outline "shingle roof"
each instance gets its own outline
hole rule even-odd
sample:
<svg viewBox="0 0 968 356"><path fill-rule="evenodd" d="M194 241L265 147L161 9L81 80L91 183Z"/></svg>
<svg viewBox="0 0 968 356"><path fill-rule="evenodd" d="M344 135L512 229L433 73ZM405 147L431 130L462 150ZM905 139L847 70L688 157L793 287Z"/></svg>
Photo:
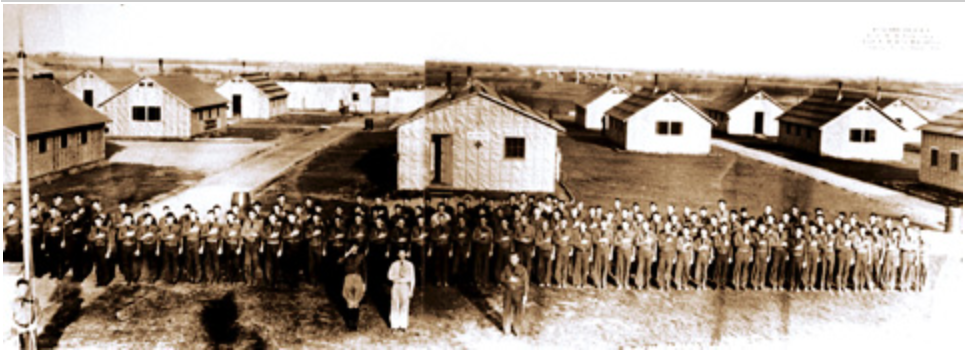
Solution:
<svg viewBox="0 0 968 356"><path fill-rule="evenodd" d="M869 99L866 93L857 91L843 90L841 100L837 99L839 91L822 89L817 91L812 95L783 114L777 119L782 122L786 122L814 127L819 127L835 119L845 112L861 102L866 100L871 103L874 109L881 113L883 117L901 127L897 122L884 115L880 108Z"/></svg>
<svg viewBox="0 0 968 356"><path fill-rule="evenodd" d="M117 90L120 90L129 85L137 81L140 77L137 73L129 69L121 68L101 68L97 69L90 69L89 71L108 83ZM80 76L83 72L77 75Z"/></svg>
<svg viewBox="0 0 968 356"><path fill-rule="evenodd" d="M921 131L956 136L963 137L963 110L959 110L959 111L924 125L919 128Z"/></svg>
<svg viewBox="0 0 968 356"><path fill-rule="evenodd" d="M564 127L528 106L500 93L492 87L485 84L476 79L471 79L470 83L463 89L455 92L451 95L446 94L394 123L390 128L395 129L405 124L416 120L424 116L423 114L441 109L446 107L453 103L461 101L475 96L479 96L504 106L523 115L561 132L565 131Z"/></svg>
<svg viewBox="0 0 968 356"><path fill-rule="evenodd" d="M52 80L26 80L26 94L27 134L31 135L105 123L110 121L110 119L68 92ZM16 80L4 80L4 112L3 116L4 126L16 134L19 134L19 103L18 98L19 88Z"/></svg>
<svg viewBox="0 0 968 356"><path fill-rule="evenodd" d="M271 99L286 97L290 94L282 87L277 84L277 82L271 79L264 73L246 73L241 74L241 78L249 82L255 86L267 96Z"/></svg>
<svg viewBox="0 0 968 356"><path fill-rule="evenodd" d="M608 116L624 121L628 120L632 116L668 94L672 96L698 114L703 118L714 125L717 124L707 114L698 108L689 101L679 95L674 91L669 91L649 89L644 89L635 93L628 98L606 112Z"/></svg>
<svg viewBox="0 0 968 356"><path fill-rule="evenodd" d="M227 99L216 92L214 88L204 83L192 75L163 75L149 77L179 98L186 102L191 108L200 108L219 105L228 103Z"/></svg>
<svg viewBox="0 0 968 356"><path fill-rule="evenodd" d="M701 102L699 105L708 110L721 112L725 113L730 111L739 105L753 97L757 94L762 92L765 98L766 98L782 109L786 109L773 99L769 94L762 90L756 90L751 88L745 91L741 86L740 88L731 89L726 91L720 95L708 101Z"/></svg>

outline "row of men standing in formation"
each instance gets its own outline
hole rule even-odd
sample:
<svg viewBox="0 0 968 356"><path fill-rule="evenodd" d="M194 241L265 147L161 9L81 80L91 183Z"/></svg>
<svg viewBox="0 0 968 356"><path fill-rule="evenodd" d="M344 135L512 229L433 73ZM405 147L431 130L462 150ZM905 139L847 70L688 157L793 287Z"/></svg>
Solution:
<svg viewBox="0 0 968 356"><path fill-rule="evenodd" d="M123 202L116 213L106 214L97 200L88 205L81 195L74 196L74 209L67 209L59 195L48 206L33 196L31 210L36 274L62 278L71 269L75 279L83 279L94 265L99 286L108 284L114 277L116 264L126 282L225 282L297 286L302 280L316 285L341 276L338 259L350 244L363 246L373 276L383 276L397 251L406 250L416 267L417 285L464 283L487 286L497 281L511 254L516 252L538 286L644 288L746 288L854 290L879 288L908 290L922 287L927 274L921 233L904 218L899 222L873 214L864 222L855 214L841 213L829 221L821 208L812 216L794 207L776 217L770 206L754 217L745 208L730 211L722 200L715 211L667 208L664 215L653 202L646 211L636 203L628 209L619 199L606 214L600 206L586 208L582 202L568 203L550 196L541 199L522 194L500 201L485 199L453 202L447 197L435 205L429 200L407 200L391 207L378 198L370 204L358 195L354 204L327 212L312 198L293 205L285 195L279 195L268 210L260 202L246 208L234 205L224 212L218 205L202 214L187 205L179 216L166 207L156 219L146 204L135 214ZM5 224L6 243L15 243L21 234L15 203L8 203ZM376 277L371 283L386 282Z"/></svg>

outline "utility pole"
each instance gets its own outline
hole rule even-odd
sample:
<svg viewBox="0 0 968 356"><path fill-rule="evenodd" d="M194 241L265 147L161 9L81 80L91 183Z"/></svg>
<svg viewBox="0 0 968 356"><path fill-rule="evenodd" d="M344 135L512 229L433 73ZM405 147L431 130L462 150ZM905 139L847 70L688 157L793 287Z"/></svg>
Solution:
<svg viewBox="0 0 968 356"><path fill-rule="evenodd" d="M22 9L18 20L20 29L19 38L18 67L18 98L20 175L22 220L21 224L23 243L24 278L27 282L28 295L24 296L32 303L36 303L33 287L33 272L34 268L32 256L31 218L29 214L29 185L28 156L26 108L26 83L25 78L26 62L26 54L24 49L23 20L24 13ZM28 349L36 349L36 332L32 330L27 333L29 339L24 346ZM29 310L31 323L30 328L34 327L37 315L33 315L36 309L31 306Z"/></svg>

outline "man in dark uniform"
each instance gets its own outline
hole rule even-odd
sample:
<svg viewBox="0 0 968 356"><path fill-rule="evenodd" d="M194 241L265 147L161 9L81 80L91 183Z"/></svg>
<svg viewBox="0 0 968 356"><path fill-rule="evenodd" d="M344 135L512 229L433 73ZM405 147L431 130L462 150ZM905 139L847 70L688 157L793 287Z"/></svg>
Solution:
<svg viewBox="0 0 968 356"><path fill-rule="evenodd" d="M427 245L431 231L426 225L427 220L422 216L415 216L416 225L411 231L411 255L416 271L417 286L423 289L426 285L427 255Z"/></svg>
<svg viewBox="0 0 968 356"><path fill-rule="evenodd" d="M716 254L714 259L715 269L716 289L725 289L727 286L727 282L730 269L730 264L732 261L732 254L733 252L732 241L730 237L729 225L724 221L718 226L718 230L713 236L713 247ZM721 207L725 204L721 201Z"/></svg>
<svg viewBox="0 0 968 356"><path fill-rule="evenodd" d="M538 232L535 240L535 244L537 249L537 265L536 267L539 286L544 287L551 285L552 273L552 258L554 250L554 242L553 244L554 231L550 226L550 221L546 219L541 220L542 227Z"/></svg>
<svg viewBox="0 0 968 356"><path fill-rule="evenodd" d="M767 230L766 220L764 218L762 223L758 223L757 229L753 234L754 261L752 269L752 284L754 290L763 290L766 286L766 278L769 264L771 257L771 249L769 236ZM769 213L769 205L767 210Z"/></svg>
<svg viewBox="0 0 968 356"><path fill-rule="evenodd" d="M221 254L223 239L223 225L217 220L216 213L212 210L207 211L207 219L202 226L202 233L205 241L202 248L204 259L204 280L210 284L216 284L220 279L221 271L219 258Z"/></svg>
<svg viewBox="0 0 968 356"><path fill-rule="evenodd" d="M767 235L770 242L770 247L772 251L771 279L770 283L773 290L785 289L787 277L787 269L789 262L789 242L788 233L789 229L787 223L781 223L774 228L769 228Z"/></svg>
<svg viewBox="0 0 968 356"><path fill-rule="evenodd" d="M322 215L313 213L306 227L308 231L307 267L307 278L310 284L317 286L322 283L323 268L326 248L326 240L325 225Z"/></svg>
<svg viewBox="0 0 968 356"><path fill-rule="evenodd" d="M459 213L463 204L458 207L459 212L457 214L456 223L454 226L452 241L453 249L453 255L451 261L451 277L457 284L468 284L470 281L469 275L470 265L471 240L473 232L467 221L468 215Z"/></svg>
<svg viewBox="0 0 968 356"><path fill-rule="evenodd" d="M114 266L110 264L111 256L115 250L115 240L110 227L106 226L104 216L94 216L94 226L90 230L88 238L88 243L93 254L96 271L96 282L98 286L105 286L110 283L111 271Z"/></svg>
<svg viewBox="0 0 968 356"><path fill-rule="evenodd" d="M527 296L529 291L528 270L519 263L519 258L517 254L512 254L509 259L509 264L504 269L499 278L505 289L504 302L503 329L505 334L513 332L517 335L522 332Z"/></svg>
<svg viewBox="0 0 968 356"><path fill-rule="evenodd" d="M191 209L187 209L189 213L182 219L181 226L181 233L184 239L183 251L184 255L184 264L182 269L190 282L195 283L202 281L204 266L202 263L203 243L202 241L203 227L197 216L197 212Z"/></svg>
<svg viewBox="0 0 968 356"><path fill-rule="evenodd" d="M226 215L226 224L224 232L223 254L225 263L223 266L225 270L228 282L233 283L240 282L240 275L243 258L242 251L243 245L242 224L236 214L230 211Z"/></svg>
<svg viewBox="0 0 968 356"><path fill-rule="evenodd" d="M179 256L184 252L182 230L175 217L171 212L165 216L165 222L162 226L159 233L163 245L162 266L162 279L172 284L177 283L180 274L179 265Z"/></svg>
<svg viewBox="0 0 968 356"><path fill-rule="evenodd" d="M367 259L368 265L368 269L373 277L368 280L372 287L383 285L386 281L387 272L389 267L389 260L390 256L388 247L389 229L385 224L384 215L380 215L380 217L375 218L373 222L373 227L370 232L368 242L368 254ZM375 210L371 210L374 215L378 214Z"/></svg>
<svg viewBox="0 0 968 356"><path fill-rule="evenodd" d="M592 239L591 235L587 228L587 222L581 221L577 230L573 248L575 254L573 272L573 283L577 288L582 289L586 288L589 274L589 264L591 259Z"/></svg>
<svg viewBox="0 0 968 356"><path fill-rule="evenodd" d="M133 216L129 213L126 213L120 223L115 226L115 235L120 247L120 270L127 284L130 285L137 281L140 275L139 266L135 253L138 248L137 231L137 226L132 225Z"/></svg>
<svg viewBox="0 0 968 356"><path fill-rule="evenodd" d="M516 223L515 228L514 251L519 255L519 259L524 267L530 272L532 269L532 263L534 255L534 238L536 231L527 214L522 213L521 217Z"/></svg>
<svg viewBox="0 0 968 356"><path fill-rule="evenodd" d="M265 262L264 277L268 285L274 288L281 279L282 268L280 268L282 264L281 260L283 253L282 248L282 238L285 233L285 229L284 225L278 216L274 212L269 214L267 219L264 243Z"/></svg>
<svg viewBox="0 0 968 356"><path fill-rule="evenodd" d="M250 209L247 213L247 217L243 222L241 231L244 245L243 275L246 285L253 286L258 285L261 279L260 256L260 252L264 249L262 239L262 235L265 230L263 218L259 216L257 211Z"/></svg>
<svg viewBox="0 0 968 356"><path fill-rule="evenodd" d="M473 271L474 281L477 286L486 286L490 284L489 275L489 261L493 253L494 232L488 223L488 218L485 216L480 216L478 224L473 233L473 245L472 249L473 261Z"/></svg>
<svg viewBox="0 0 968 356"><path fill-rule="evenodd" d="M806 266L805 258L807 243L804 237L804 231L802 226L797 225L794 229L793 239L790 243L790 255L792 256L791 271L790 270L791 278L791 284L790 291L800 291L804 285L804 270Z"/></svg>
<svg viewBox="0 0 968 356"><path fill-rule="evenodd" d="M733 283L736 290L745 290L748 284L749 272L749 266L752 261L752 242L750 238L749 225L743 223L740 231L733 231L733 244L736 248L735 257L735 263L733 271Z"/></svg>
<svg viewBox="0 0 968 356"><path fill-rule="evenodd" d="M72 276L72 281L77 282L81 282L87 277L89 263L89 259L87 239L88 235L87 231L90 227L88 222L82 221L80 210L74 210L71 214L64 227L65 231L66 245L65 251L69 256L68 258Z"/></svg>
<svg viewBox="0 0 968 356"><path fill-rule="evenodd" d="M497 231L495 231L494 241L493 272L494 280L499 280L499 277L504 268L508 263L509 256L511 252L511 248L513 237L515 232L507 218L502 218L498 223Z"/></svg>
<svg viewBox="0 0 968 356"><path fill-rule="evenodd" d="M569 278L571 263L570 258L572 254L571 250L572 246L572 238L573 232L568 223L568 220L563 218L555 231L554 238L554 248L555 252L552 258L555 262L554 277L556 284L558 288L564 288Z"/></svg>

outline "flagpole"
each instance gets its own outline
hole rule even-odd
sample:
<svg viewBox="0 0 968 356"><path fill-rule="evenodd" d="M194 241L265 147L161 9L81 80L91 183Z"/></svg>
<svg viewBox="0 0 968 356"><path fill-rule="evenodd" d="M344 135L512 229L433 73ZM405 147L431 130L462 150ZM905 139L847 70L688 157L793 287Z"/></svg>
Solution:
<svg viewBox="0 0 968 356"><path fill-rule="evenodd" d="M24 49L23 12L22 8L19 19L19 40L18 63L18 106L19 128L20 177L21 195L22 221L21 225L23 240L24 279L27 281L28 291L26 298L35 303L33 284L34 267L32 257L32 244L29 194L28 143L26 112L26 92L25 67L26 55ZM28 333L30 340L25 345L27 349L36 349L36 333L32 331ZM31 315L31 327L38 316L34 314L35 308L31 307L29 311Z"/></svg>

